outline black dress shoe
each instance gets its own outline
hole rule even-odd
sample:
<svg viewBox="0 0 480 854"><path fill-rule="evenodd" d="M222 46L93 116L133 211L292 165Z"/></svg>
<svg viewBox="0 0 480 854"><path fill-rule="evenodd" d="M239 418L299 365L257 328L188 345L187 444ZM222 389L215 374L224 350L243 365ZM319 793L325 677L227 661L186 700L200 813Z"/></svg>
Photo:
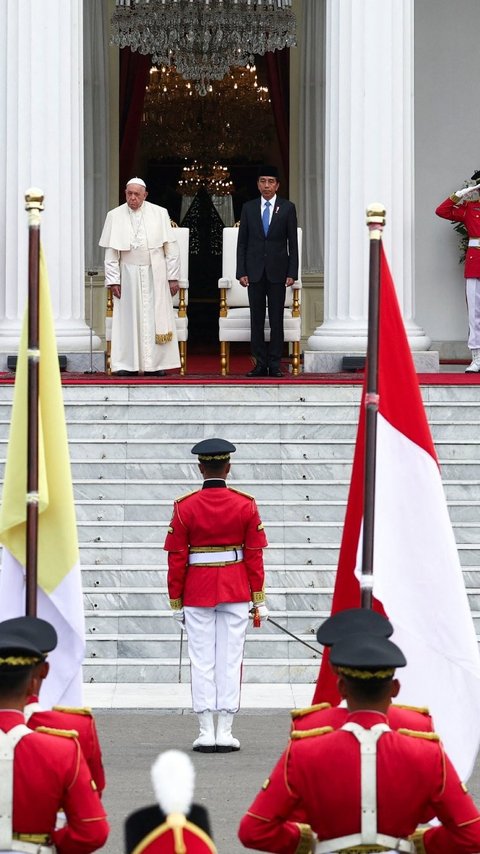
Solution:
<svg viewBox="0 0 480 854"><path fill-rule="evenodd" d="M278 368L270 368L269 371L269 376L279 378L284 376L283 372Z"/></svg>
<svg viewBox="0 0 480 854"><path fill-rule="evenodd" d="M150 376L161 377L166 376L166 371L162 370L159 370L155 371L144 371L144 376Z"/></svg>
<svg viewBox="0 0 480 854"><path fill-rule="evenodd" d="M114 377L115 376L138 376L138 371L118 370L120 371L113 372Z"/></svg>
<svg viewBox="0 0 480 854"><path fill-rule="evenodd" d="M248 377L264 377L268 376L268 372L267 368L264 368L257 366L254 368L245 375Z"/></svg>

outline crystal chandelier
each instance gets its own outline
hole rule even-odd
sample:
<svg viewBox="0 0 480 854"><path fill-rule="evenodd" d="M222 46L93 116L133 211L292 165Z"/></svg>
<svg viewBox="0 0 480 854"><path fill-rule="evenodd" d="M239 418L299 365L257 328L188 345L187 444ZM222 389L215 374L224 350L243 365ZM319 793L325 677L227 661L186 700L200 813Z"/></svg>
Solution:
<svg viewBox="0 0 480 854"><path fill-rule="evenodd" d="M173 65L185 79L195 81L198 92L205 95L212 80L222 80L229 68L254 63L254 54L262 55L268 52L296 45L296 23L290 0L117 0L111 23L111 43L121 48L128 47L143 54L150 54L155 65Z"/></svg>
<svg viewBox="0 0 480 854"><path fill-rule="evenodd" d="M192 83L185 81L171 66L151 67L149 83L146 90L142 123L142 151L149 158L198 158L210 164L220 158L230 160L237 158L263 160L274 135L274 125L268 89L258 78L255 65L244 68L234 68L220 81L208 85L208 92L201 98ZM245 129L255 126L255 134L245 133Z"/></svg>
<svg viewBox="0 0 480 854"><path fill-rule="evenodd" d="M221 196L228 195L232 193L234 189L228 168L218 163L210 165L205 165L194 160L193 164L184 166L182 172L182 176L178 183L179 192L183 195L189 196L193 196L199 191L200 187L204 187L210 195Z"/></svg>

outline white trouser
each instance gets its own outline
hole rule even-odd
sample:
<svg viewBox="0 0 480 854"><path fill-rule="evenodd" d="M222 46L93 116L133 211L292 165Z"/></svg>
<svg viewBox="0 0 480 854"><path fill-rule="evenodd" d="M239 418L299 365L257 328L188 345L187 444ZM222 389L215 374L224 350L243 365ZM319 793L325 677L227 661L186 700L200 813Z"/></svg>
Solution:
<svg viewBox="0 0 480 854"><path fill-rule="evenodd" d="M193 709L197 714L207 710L235 713L240 706L240 694L241 672L246 632L249 618L249 602L223 603L211 608L201 607L185 606L185 623L188 639L188 649L191 666L191 684Z"/></svg>
<svg viewBox="0 0 480 854"><path fill-rule="evenodd" d="M471 350L476 349L480 349L480 278L468 278L465 280L469 327L468 348Z"/></svg>
<svg viewBox="0 0 480 854"><path fill-rule="evenodd" d="M35 843L30 843L17 840L12 841L12 847L7 850L3 849L0 850L0 854L11 854L11 851L22 852L25 854L55 854L56 850L53 845L49 846L45 845L39 845Z"/></svg>

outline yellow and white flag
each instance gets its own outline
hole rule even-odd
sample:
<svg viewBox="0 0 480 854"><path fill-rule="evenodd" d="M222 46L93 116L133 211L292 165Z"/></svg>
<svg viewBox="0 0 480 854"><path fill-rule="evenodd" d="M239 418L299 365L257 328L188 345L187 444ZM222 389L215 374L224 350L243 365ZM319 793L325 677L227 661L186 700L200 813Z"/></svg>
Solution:
<svg viewBox="0 0 480 854"><path fill-rule="evenodd" d="M42 687L42 705L49 706L56 704L73 705L83 704L82 667L85 651L85 631L81 576L69 453L56 341L45 259L40 251L40 327L39 412L39 450L38 588L37 615L54 624L58 634L58 648L49 654L50 672ZM0 541L3 545L2 568L0 575L0 620L25 614L26 516L27 470L27 314L26 310L18 356L10 432L0 515Z"/></svg>

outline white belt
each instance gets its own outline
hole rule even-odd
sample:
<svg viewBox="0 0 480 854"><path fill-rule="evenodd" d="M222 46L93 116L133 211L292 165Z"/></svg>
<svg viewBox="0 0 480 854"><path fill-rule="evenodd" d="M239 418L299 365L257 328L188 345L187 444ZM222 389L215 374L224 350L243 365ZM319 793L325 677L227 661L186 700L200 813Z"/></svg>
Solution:
<svg viewBox="0 0 480 854"><path fill-rule="evenodd" d="M375 851L375 846L383 846L386 851L394 851L406 852L406 854L414 854L415 850L414 843L404 839L398 839L385 834L377 833L375 843L363 843L361 834L355 834L317 843L315 850L316 854L327 854L327 852L340 852L347 851L351 848L354 852L358 851L367 854L371 845L371 850Z"/></svg>
<svg viewBox="0 0 480 854"><path fill-rule="evenodd" d="M189 553L188 560L189 565L207 564L210 565L221 565L227 563L234 563L243 560L243 549L240 548L222 551L215 551L195 552Z"/></svg>
<svg viewBox="0 0 480 854"><path fill-rule="evenodd" d="M470 238L468 241L468 245L469 247L473 247L480 248L480 238Z"/></svg>

